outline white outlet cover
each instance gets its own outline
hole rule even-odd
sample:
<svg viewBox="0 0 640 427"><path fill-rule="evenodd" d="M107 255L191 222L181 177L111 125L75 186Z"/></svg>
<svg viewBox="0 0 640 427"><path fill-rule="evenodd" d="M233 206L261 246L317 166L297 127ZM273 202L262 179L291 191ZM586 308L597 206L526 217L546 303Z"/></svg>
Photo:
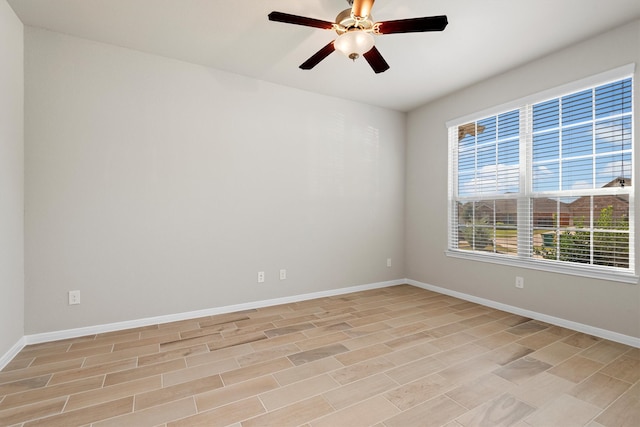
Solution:
<svg viewBox="0 0 640 427"><path fill-rule="evenodd" d="M69 291L68 296L68 304L71 305L75 305L80 304L80 292L79 290L75 290L73 291Z"/></svg>

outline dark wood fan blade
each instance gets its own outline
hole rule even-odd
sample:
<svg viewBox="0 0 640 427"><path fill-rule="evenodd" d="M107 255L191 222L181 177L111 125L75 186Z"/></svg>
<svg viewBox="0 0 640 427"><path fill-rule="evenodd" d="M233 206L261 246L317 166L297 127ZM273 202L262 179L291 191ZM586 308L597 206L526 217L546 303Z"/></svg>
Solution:
<svg viewBox="0 0 640 427"><path fill-rule="evenodd" d="M335 50L334 46L334 42L332 41L317 52L306 61L298 67L304 70L309 70L313 68L329 55Z"/></svg>
<svg viewBox="0 0 640 427"><path fill-rule="evenodd" d="M376 74L383 72L389 69L390 67L386 61L382 56L375 46L372 49L365 53L363 55L366 60L372 68Z"/></svg>
<svg viewBox="0 0 640 427"><path fill-rule="evenodd" d="M333 29L333 23L331 22L295 15L281 12L273 11L268 16L269 20L273 21L286 23L305 26L318 28L325 29Z"/></svg>
<svg viewBox="0 0 640 427"><path fill-rule="evenodd" d="M396 20L379 22L379 33L384 34L405 33L414 32L443 31L448 23L447 17L443 15L441 16L436 16Z"/></svg>
<svg viewBox="0 0 640 427"><path fill-rule="evenodd" d="M375 0L354 0L352 7L352 14L357 17L363 18L369 16Z"/></svg>

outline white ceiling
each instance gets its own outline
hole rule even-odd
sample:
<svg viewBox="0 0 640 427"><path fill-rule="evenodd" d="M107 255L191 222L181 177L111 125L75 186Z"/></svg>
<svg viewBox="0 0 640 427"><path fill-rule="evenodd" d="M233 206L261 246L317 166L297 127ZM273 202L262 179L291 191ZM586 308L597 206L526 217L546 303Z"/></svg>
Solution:
<svg viewBox="0 0 640 427"><path fill-rule="evenodd" d="M589 37L640 18L640 0L377 0L371 13L377 21L447 14L450 23L444 32L397 34L376 36L376 45L392 68L376 76L363 59L353 62L336 51L311 71L300 70L298 66L337 35L331 31L267 21L267 14L275 10L330 21L342 10L349 7L347 0L7 0L24 24L186 61L271 82L402 111L407 111L429 101Z"/></svg>

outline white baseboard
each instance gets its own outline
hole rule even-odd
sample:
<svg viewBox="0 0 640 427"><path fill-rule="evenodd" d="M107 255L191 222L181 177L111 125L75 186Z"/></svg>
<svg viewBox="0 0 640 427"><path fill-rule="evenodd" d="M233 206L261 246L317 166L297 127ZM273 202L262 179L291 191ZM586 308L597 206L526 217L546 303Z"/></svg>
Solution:
<svg viewBox="0 0 640 427"><path fill-rule="evenodd" d="M303 301L319 298L393 286L403 284L407 284L483 305L545 322L613 341L640 348L640 338L630 336L555 317L486 299L409 279L397 279L395 280L348 287L278 298L187 312L93 326L36 334L24 336L7 352L0 357L0 371L27 345L127 329L214 315Z"/></svg>
<svg viewBox="0 0 640 427"><path fill-rule="evenodd" d="M501 303L467 294L436 286L427 284L411 279L405 279L407 284L436 292L504 311L530 318L554 325L563 327L594 336L635 347L640 349L640 338L634 337L599 328L544 314Z"/></svg>
<svg viewBox="0 0 640 427"><path fill-rule="evenodd" d="M47 342L127 329L202 317L239 311L259 308L308 300L324 297L339 295L367 290L382 288L406 283L406 279L397 279L395 280L354 286L291 296L206 309L160 316L79 328L28 335L24 337L25 345Z"/></svg>

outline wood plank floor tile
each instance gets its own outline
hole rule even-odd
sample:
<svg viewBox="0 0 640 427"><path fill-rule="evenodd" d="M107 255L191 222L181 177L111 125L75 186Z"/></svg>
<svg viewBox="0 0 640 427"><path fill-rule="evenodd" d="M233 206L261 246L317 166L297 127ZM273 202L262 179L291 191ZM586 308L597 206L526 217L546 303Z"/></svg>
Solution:
<svg viewBox="0 0 640 427"><path fill-rule="evenodd" d="M133 397L128 397L77 410L32 421L25 423L23 427L58 427L81 426L90 424L94 422L110 418L129 413L133 410Z"/></svg>
<svg viewBox="0 0 640 427"><path fill-rule="evenodd" d="M391 417L397 414L400 411L387 400L380 396L377 396L356 404L310 422L310 427L334 427L338 426L361 427L368 427Z"/></svg>
<svg viewBox="0 0 640 427"><path fill-rule="evenodd" d="M297 343L295 344L292 343L257 351L236 357L236 360L241 367L252 365L258 363L266 362L270 360L300 352L300 348Z"/></svg>
<svg viewBox="0 0 640 427"><path fill-rule="evenodd" d="M171 401L162 405L152 407L107 419L103 421L96 422L91 425L93 427L120 427L125 426L148 427L152 427L196 414L196 408L193 398L191 396L178 400Z"/></svg>
<svg viewBox="0 0 640 427"><path fill-rule="evenodd" d="M36 403L36 402L55 398L98 388L102 387L104 380L103 375L47 387L40 388L7 395L0 403L0 410L12 408L19 406Z"/></svg>
<svg viewBox="0 0 640 427"><path fill-rule="evenodd" d="M456 418L467 411L466 409L444 395L440 396L413 407L394 416L384 422L385 427L405 427L410 426L433 427L439 427Z"/></svg>
<svg viewBox="0 0 640 427"><path fill-rule="evenodd" d="M170 372L163 373L162 376L164 386L168 386L190 381L193 380L204 377L214 375L233 370L238 368L239 366L234 358L228 358L183 369L174 370Z"/></svg>
<svg viewBox="0 0 640 427"><path fill-rule="evenodd" d="M567 360L548 370L548 372L557 375L575 383L579 383L603 367L603 364L580 356L575 356Z"/></svg>
<svg viewBox="0 0 640 427"><path fill-rule="evenodd" d="M531 356L541 361L552 365L556 365L564 361L577 354L581 351L580 348L561 342L557 341L532 353Z"/></svg>
<svg viewBox="0 0 640 427"><path fill-rule="evenodd" d="M218 333L213 333L215 334L211 334L190 338L180 338L176 340L172 341L164 342L160 343L160 351L165 352L195 347L201 344L206 344L213 341L221 339L222 335Z"/></svg>
<svg viewBox="0 0 640 427"><path fill-rule="evenodd" d="M143 366L167 361L210 352L206 344L199 344L199 345L184 347L166 351L160 351L150 354L142 355L138 357L138 365Z"/></svg>
<svg viewBox="0 0 640 427"><path fill-rule="evenodd" d="M540 408L575 387L574 383L565 379L549 373L543 372L526 381L514 388L510 388L508 391L520 400L535 407Z"/></svg>
<svg viewBox="0 0 640 427"><path fill-rule="evenodd" d="M257 397L251 397L246 399L224 405L212 410L178 420L166 423L167 427L221 427L225 426L236 427L240 427L239 423L243 420L265 413L265 409L260 401Z"/></svg>
<svg viewBox="0 0 640 427"><path fill-rule="evenodd" d="M45 365L34 366L30 366L26 368L0 372L0 384L4 384L21 380L58 372L61 372L70 369L80 368L82 365L82 359L72 359Z"/></svg>
<svg viewBox="0 0 640 427"><path fill-rule="evenodd" d="M640 360L640 348L626 347L629 349L624 353L624 356L632 358L638 360Z"/></svg>
<svg viewBox="0 0 640 427"><path fill-rule="evenodd" d="M135 404L134 408L136 411L178 400L195 395L223 387L222 380L219 375L214 375L197 379L165 387L158 389L136 394L135 399Z"/></svg>
<svg viewBox="0 0 640 427"><path fill-rule="evenodd" d="M446 364L431 356L428 356L414 361L392 369L387 372L387 375L392 379L399 384L406 384L414 380L440 371L447 366Z"/></svg>
<svg viewBox="0 0 640 427"><path fill-rule="evenodd" d="M404 411L443 394L452 387L451 383L441 376L437 374L432 374L389 391L384 394L385 398L395 405L399 409Z"/></svg>
<svg viewBox="0 0 640 427"><path fill-rule="evenodd" d="M271 390L277 389L279 385L275 379L269 375L255 378L249 380L197 395L195 398L197 406L199 412L204 412L215 408L262 394Z"/></svg>
<svg viewBox="0 0 640 427"><path fill-rule="evenodd" d="M53 374L47 374L41 376L24 379L13 382L5 383L0 386L0 396L11 394L34 389L42 388L48 384Z"/></svg>
<svg viewBox="0 0 640 427"><path fill-rule="evenodd" d="M34 360L30 366L34 367L40 365L75 359L84 358L88 356L107 353L111 352L113 348L113 344L111 344L101 346L78 350L39 356L36 356Z"/></svg>
<svg viewBox="0 0 640 427"><path fill-rule="evenodd" d="M383 372L395 367L395 365L383 357L368 360L336 370L330 374L332 378L340 384L343 385Z"/></svg>
<svg viewBox="0 0 640 427"><path fill-rule="evenodd" d="M430 341L430 344L434 345L444 351L466 344L475 340L475 337L463 331L452 334Z"/></svg>
<svg viewBox="0 0 640 427"><path fill-rule="evenodd" d="M492 351L485 353L485 358L502 366L506 365L510 363L526 356L534 351L531 349L516 343L512 343L510 344L506 344Z"/></svg>
<svg viewBox="0 0 640 427"><path fill-rule="evenodd" d="M357 336L341 343L350 350L356 350L364 347L368 347L375 344L384 343L391 340L395 338L394 336L385 329L375 332Z"/></svg>
<svg viewBox="0 0 640 427"><path fill-rule="evenodd" d="M312 338L324 335L335 332L343 331L347 334L352 337L351 331L355 329L356 330L367 328L370 324L357 328L355 328L344 319L339 319L335 320L331 319L325 319L321 321L312 322L317 328L303 331L304 335L310 338ZM346 318L347 320L350 318Z"/></svg>
<svg viewBox="0 0 640 427"><path fill-rule="evenodd" d="M183 358L160 363L126 370L113 373L107 374L104 382L104 386L107 386L129 381L136 379L153 376L186 368L186 364Z"/></svg>
<svg viewBox="0 0 640 427"><path fill-rule="evenodd" d="M53 385L76 380L125 370L135 368L137 365L137 358L131 358L109 363L65 371L53 374L49 382L49 385Z"/></svg>
<svg viewBox="0 0 640 427"><path fill-rule="evenodd" d="M503 331L507 329L504 324L499 323L496 319L492 322L470 328L464 331L478 338L486 337ZM489 315L490 317L494 316Z"/></svg>
<svg viewBox="0 0 640 427"><path fill-rule="evenodd" d="M506 329L506 332L522 337L524 337L547 329L547 326L538 322L532 320L528 322L522 323L513 327Z"/></svg>
<svg viewBox="0 0 640 427"><path fill-rule="evenodd" d="M73 342L69 348L69 351L72 351L95 347L103 346L108 344L112 344L124 342L137 341L140 336L140 332L129 332L131 333L115 334L97 337L90 341L85 341L74 343Z"/></svg>
<svg viewBox="0 0 640 427"><path fill-rule="evenodd" d="M345 333L352 338L356 338L365 336L373 333L393 329L387 322L378 322L370 324L345 330ZM384 336L392 337L392 335L388 334Z"/></svg>
<svg viewBox="0 0 640 427"><path fill-rule="evenodd" d="M342 344L333 344L326 346L320 347L305 351L300 352L287 356L290 361L296 366L324 358L347 352L349 349Z"/></svg>
<svg viewBox="0 0 640 427"><path fill-rule="evenodd" d="M400 350L400 349L412 347L419 344L428 342L433 340L433 336L426 332L419 332L404 336L387 341L384 344L393 350Z"/></svg>
<svg viewBox="0 0 640 427"><path fill-rule="evenodd" d="M228 314L223 314L212 316L210 319L198 322L201 328L207 328L216 325L230 325L237 321L248 320L249 318L246 313L226 313Z"/></svg>
<svg viewBox="0 0 640 427"><path fill-rule="evenodd" d="M627 352L629 347L625 345L606 340L602 340L591 347L579 353L579 355L604 364L608 364Z"/></svg>
<svg viewBox="0 0 640 427"><path fill-rule="evenodd" d="M468 343L455 348L434 354L433 357L441 361L447 365L453 365L463 361L471 359L486 352L486 349L474 343Z"/></svg>
<svg viewBox="0 0 640 427"><path fill-rule="evenodd" d="M481 426L511 426L522 420L535 411L535 408L520 401L508 393L504 393L499 396L468 412L457 418L456 421L464 427Z"/></svg>
<svg viewBox="0 0 640 427"><path fill-rule="evenodd" d="M256 341L254 341L248 344L253 351L258 351L265 350L270 348L277 347L287 344L294 343L308 338L303 332L298 332L294 333Z"/></svg>
<svg viewBox="0 0 640 427"><path fill-rule="evenodd" d="M240 382L259 376L268 374L284 370L293 366L287 357L281 357L266 362L258 363L244 367L232 370L222 373L222 378L226 386L227 385L234 384Z"/></svg>
<svg viewBox="0 0 640 427"><path fill-rule="evenodd" d="M630 388L631 384L598 372L593 375L571 389L567 394L604 409Z"/></svg>
<svg viewBox="0 0 640 427"><path fill-rule="evenodd" d="M207 344L209 348L212 352L216 350L237 346L242 344L253 343L263 340L267 340L267 336L263 332L255 332L253 333L249 333L210 342Z"/></svg>
<svg viewBox="0 0 640 427"><path fill-rule="evenodd" d="M548 332L545 330L542 331L523 338L519 339L516 343L531 349L536 350L543 348L558 340L557 336Z"/></svg>
<svg viewBox="0 0 640 427"><path fill-rule="evenodd" d="M548 370L553 366L532 357L526 356L526 357L518 359L513 362L498 369L494 373L516 384L520 384L528 380L532 377Z"/></svg>
<svg viewBox="0 0 640 427"><path fill-rule="evenodd" d="M260 399L267 410L271 411L314 396L339 387L339 384L328 375L325 374L307 379L273 390L263 393L259 395Z"/></svg>
<svg viewBox="0 0 640 427"><path fill-rule="evenodd" d="M384 356L393 363L398 366L429 356L437 354L441 350L429 343L423 343L425 344L420 344L407 349L397 350L389 354Z"/></svg>
<svg viewBox="0 0 640 427"><path fill-rule="evenodd" d="M487 374L469 383L465 383L451 390L446 392L447 396L468 409L473 409L489 401L502 395L515 387L515 385L504 379L494 374ZM446 384L450 384L448 381Z"/></svg>
<svg viewBox="0 0 640 427"><path fill-rule="evenodd" d="M66 411L70 411L90 406L96 405L103 402L131 396L153 390L161 389L162 385L161 375L143 378L126 382L111 386L91 390L70 395L64 409Z"/></svg>
<svg viewBox="0 0 640 427"><path fill-rule="evenodd" d="M636 383L633 387L628 390L618 399L594 420L606 427L632 427L637 426L640 415L640 384Z"/></svg>
<svg viewBox="0 0 640 427"><path fill-rule="evenodd" d="M296 344L300 350L304 351L311 350L333 344L340 343L350 338L350 337L343 332L339 331L340 332L336 332L315 337L303 340L296 342Z"/></svg>
<svg viewBox="0 0 640 427"><path fill-rule="evenodd" d="M322 395L331 406L336 409L341 409L352 405L362 400L365 400L378 394L384 393L396 388L399 385L387 376L383 374L377 374L342 386L333 390L326 392Z"/></svg>
<svg viewBox="0 0 640 427"><path fill-rule="evenodd" d="M58 354L67 352L72 343L68 342L53 342L46 345L48 343L32 345L25 346L15 358L15 360L27 359L31 359L40 356L45 356ZM93 337L89 340L93 342Z"/></svg>
<svg viewBox="0 0 640 427"><path fill-rule="evenodd" d="M60 413L61 413L67 400L66 396L54 399L39 401L29 405L5 410L0 410L0 425L5 426L16 425L31 420L45 417Z"/></svg>
<svg viewBox="0 0 640 427"><path fill-rule="evenodd" d="M159 344L151 344L144 346L134 347L127 349L86 357L81 367L89 367L131 358L159 353Z"/></svg>
<svg viewBox="0 0 640 427"><path fill-rule="evenodd" d="M587 334L581 333L576 333L566 338L561 341L565 343L579 348L584 349L588 348L594 345L600 341L600 339Z"/></svg>
<svg viewBox="0 0 640 427"><path fill-rule="evenodd" d="M6 372L19 369L27 368L32 362L34 358L35 357L25 357L21 358L15 358L8 363L0 372Z"/></svg>
<svg viewBox="0 0 640 427"><path fill-rule="evenodd" d="M318 320L318 317L314 314L309 314L301 315L298 313L290 313L289 312L290 316L281 313L280 315L283 317L282 320L275 320L272 322L275 327L280 328L298 324L301 324L309 322L313 322L314 320Z"/></svg>
<svg viewBox="0 0 640 427"><path fill-rule="evenodd" d="M287 406L250 419L242 422L242 427L275 426L283 427L292 426L297 426L333 412L333 408L321 396L316 396Z"/></svg>
<svg viewBox="0 0 640 427"><path fill-rule="evenodd" d="M132 348L137 347L141 347L156 344L160 345L161 344L167 342L175 341L180 339L180 336L178 332L170 333L166 333L164 330L160 335L143 338L137 341L130 341L122 343L117 343L113 345L113 351L115 352Z"/></svg>
<svg viewBox="0 0 640 427"><path fill-rule="evenodd" d="M625 356L623 356L606 365L602 370L603 373L627 382L634 383L640 380L640 360Z"/></svg>
<svg viewBox="0 0 640 427"><path fill-rule="evenodd" d="M343 353L333 356L343 364L348 366L354 364L383 355L387 354L392 352L391 348L383 344L374 344L374 345Z"/></svg>
<svg viewBox="0 0 640 427"><path fill-rule="evenodd" d="M235 346L229 347L195 355L190 355L186 357L186 362L188 367L192 367L213 362L231 358L248 354L250 354L255 351L251 344L243 344Z"/></svg>
<svg viewBox="0 0 640 427"><path fill-rule="evenodd" d="M483 354L474 358L450 366L440 371L438 373L453 384L457 385L474 381L478 378L490 372L494 372L499 365L485 358Z"/></svg>
<svg viewBox="0 0 640 427"><path fill-rule="evenodd" d="M562 426L565 427L575 427L584 426L600 412L600 408L568 395L564 394L551 402L525 419L526 423L534 427Z"/></svg>
<svg viewBox="0 0 640 427"><path fill-rule="evenodd" d="M312 377L344 367L339 361L332 357L322 359L278 372L274 373L273 375L277 380L279 384L283 386Z"/></svg>

